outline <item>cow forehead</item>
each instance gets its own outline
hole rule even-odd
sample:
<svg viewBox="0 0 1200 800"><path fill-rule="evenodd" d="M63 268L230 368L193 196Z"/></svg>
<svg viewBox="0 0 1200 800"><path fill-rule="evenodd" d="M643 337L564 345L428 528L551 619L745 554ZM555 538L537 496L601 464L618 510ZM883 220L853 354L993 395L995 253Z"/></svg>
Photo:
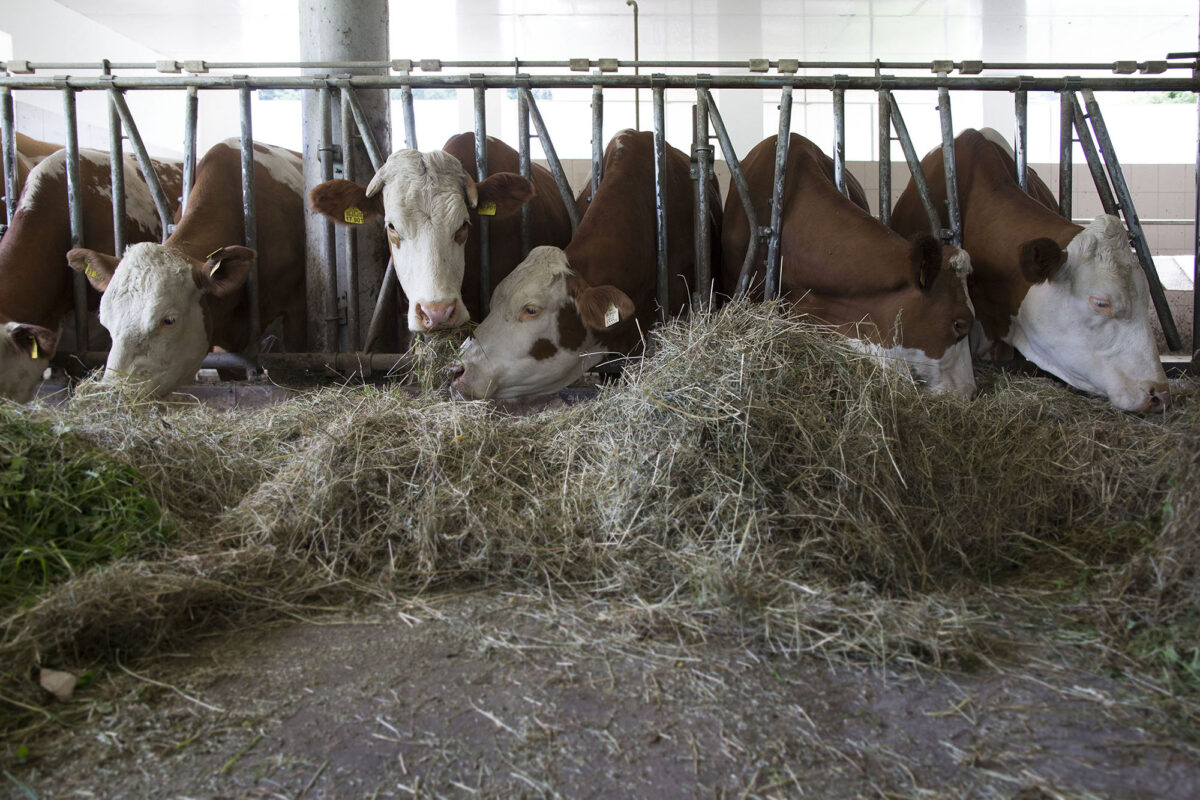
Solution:
<svg viewBox="0 0 1200 800"><path fill-rule="evenodd" d="M456 227L467 212L465 185L468 176L458 160L440 151L425 153L413 150L403 150L392 154L380 170L383 186L382 194L386 214L390 221L396 222L407 219L439 221L450 218Z"/></svg>
<svg viewBox="0 0 1200 800"><path fill-rule="evenodd" d="M566 278L574 274L571 269L565 253L562 249L551 246L541 246L531 250L527 258L497 285L493 293L492 306L498 308L545 297L561 282L565 283Z"/></svg>
<svg viewBox="0 0 1200 800"><path fill-rule="evenodd" d="M1129 240L1123 225L1114 217L1100 216L1085 228L1067 245L1071 282L1083 289L1096 288L1135 298L1139 293L1140 284L1135 278L1140 268L1130 248Z"/></svg>
<svg viewBox="0 0 1200 800"><path fill-rule="evenodd" d="M143 307L155 298L183 299L199 293L192 274L192 265L186 258L168 247L152 243L140 243L129 246L104 294L105 303L118 305L135 304Z"/></svg>

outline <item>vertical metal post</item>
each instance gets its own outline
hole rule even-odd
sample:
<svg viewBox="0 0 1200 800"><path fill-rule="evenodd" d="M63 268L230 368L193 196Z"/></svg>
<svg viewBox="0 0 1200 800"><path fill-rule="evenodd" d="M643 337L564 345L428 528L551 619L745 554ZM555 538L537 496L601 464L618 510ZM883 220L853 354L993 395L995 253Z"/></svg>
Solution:
<svg viewBox="0 0 1200 800"><path fill-rule="evenodd" d="M664 321L669 315L670 308L667 251L667 233L665 171L665 75L657 74L652 77L653 109L654 179L656 215L657 265L657 283L656 296L659 307L660 319Z"/></svg>
<svg viewBox="0 0 1200 800"><path fill-rule="evenodd" d="M695 268L693 305L697 308L708 308L711 291L712 277L710 215L708 187L712 170L713 150L709 143L709 113L707 101L707 81L701 81L698 77L697 98L695 110L693 157L695 161L695 202L694 206L696 218L694 247L695 251Z"/></svg>
<svg viewBox="0 0 1200 800"><path fill-rule="evenodd" d="M776 144L776 153L771 206L771 225L766 268L765 289L764 293L767 301L779 296L781 289L781 270L780 253L783 205L783 194L786 178L787 161L790 144L790 134L792 103L792 86L784 86L781 95L779 125Z"/></svg>
<svg viewBox="0 0 1200 800"><path fill-rule="evenodd" d="M891 103L890 94L885 90L880 90L877 95L878 105L878 160L879 182L879 219L883 225L890 226L891 204Z"/></svg>
<svg viewBox="0 0 1200 800"><path fill-rule="evenodd" d="M65 151L67 186L72 248L84 247L84 227L81 180L79 170L79 151L75 91L65 85L62 90L66 128ZM76 351L80 356L87 351L88 339L87 308L87 279L81 272L74 272L73 293Z"/></svg>
<svg viewBox="0 0 1200 800"><path fill-rule="evenodd" d="M418 149L415 123L415 116L413 100L413 91L411 86L403 86L400 91L403 117L405 130L405 140L407 149Z"/></svg>
<svg viewBox="0 0 1200 800"><path fill-rule="evenodd" d="M532 169L530 149L530 125L528 104L524 92L518 92L518 150L520 174L526 178L532 180ZM532 211L530 203L524 203L521 209L521 246L522 260L528 254L531 248L532 234Z"/></svg>
<svg viewBox="0 0 1200 800"><path fill-rule="evenodd" d="M942 149L946 186L946 196L949 227L949 243L961 247L963 241L957 186L956 163L954 153L954 138L949 91L947 87L939 87L939 107L942 136Z"/></svg>
<svg viewBox="0 0 1200 800"><path fill-rule="evenodd" d="M1028 91L1020 89L1015 92L1015 134L1014 149L1018 184L1022 190L1028 192Z"/></svg>
<svg viewBox="0 0 1200 800"><path fill-rule="evenodd" d="M848 191L846 177L845 150L845 90L841 88L834 88L833 93L834 142L834 168L835 184L839 192L848 197ZM836 81L843 76L834 76Z"/></svg>
<svg viewBox="0 0 1200 800"><path fill-rule="evenodd" d="M17 179L17 153L15 139L14 114L14 105L11 90L7 87L0 89L0 137L2 141L3 155L5 200L6 206L6 223L11 224L18 202L16 185Z"/></svg>
<svg viewBox="0 0 1200 800"><path fill-rule="evenodd" d="M1073 108L1074 127L1096 189L1100 199L1105 214L1117 215L1119 211L1094 142L1085 116L1077 96L1073 91L1071 97Z"/></svg>
<svg viewBox="0 0 1200 800"><path fill-rule="evenodd" d="M322 243L324 261L322 275L324 286L324 346L326 352L337 352L339 348L338 326L339 318L338 310L336 241L334 223L327 218L322 217L325 234ZM326 82L318 90L319 112L321 125L319 150L323 182L333 180L334 171L334 153L331 90Z"/></svg>
<svg viewBox="0 0 1200 800"><path fill-rule="evenodd" d="M180 213L181 217L186 211L189 196L194 185L197 165L198 92L197 87L188 87L185 98L185 119L184 148L182 174L182 196Z"/></svg>
<svg viewBox="0 0 1200 800"><path fill-rule="evenodd" d="M759 234L760 230L757 214L748 184L733 148L732 143L718 108L709 90L703 89L711 121L726 160L731 176L731 181L737 192L745 213L750 234L748 238L747 249L739 276L736 292L739 297L747 293L754 270L754 263L760 242ZM733 287L723 287L728 291Z"/></svg>
<svg viewBox="0 0 1200 800"><path fill-rule="evenodd" d="M486 131L486 123L485 88L482 75L472 75L474 98L475 150L477 180L481 182L487 178ZM478 223L480 300L482 317L486 317L490 309L491 281L490 258L490 239L489 220L482 216L478 216Z"/></svg>
<svg viewBox="0 0 1200 800"><path fill-rule="evenodd" d="M113 241L113 255L119 258L123 255L125 248L125 240L124 224L126 204L125 179L122 138L122 125L119 112L110 97L108 105L108 123L110 139L110 181L112 201ZM104 74L111 75L110 62L106 59L102 61Z"/></svg>
<svg viewBox="0 0 1200 800"><path fill-rule="evenodd" d="M592 158L591 181L592 197L589 202L593 199L598 189L602 177L604 146L602 129L603 119L603 97L602 88L598 85L592 88L592 103L591 107L592 113Z"/></svg>
<svg viewBox="0 0 1200 800"><path fill-rule="evenodd" d="M1127 184L1106 127L1101 111L1092 91L1084 89L1082 93L1086 103L1093 130L1104 157L1104 161L1126 223L1129 229L1131 242L1147 279L1152 300L1160 322L1167 345L1172 350L1180 350L1182 344L1146 239Z"/></svg>
<svg viewBox="0 0 1200 800"><path fill-rule="evenodd" d="M634 35L634 76L640 75L640 68L637 62L640 61L639 54L639 7L636 0L626 0L626 5L633 7ZM640 89L635 87L635 130L640 130Z"/></svg>
<svg viewBox="0 0 1200 800"><path fill-rule="evenodd" d="M1059 212L1069 220L1072 214L1073 170L1074 115L1073 91L1063 90L1060 94L1060 153L1059 176Z"/></svg>
<svg viewBox="0 0 1200 800"><path fill-rule="evenodd" d="M241 147L242 199L244 222L244 245L257 251L257 225L256 212L254 158L254 145L252 133L252 114L251 110L252 90L242 77L239 82ZM248 293L250 338L247 355L253 360L257 359L261 324L259 302L259 263L255 257L246 284Z"/></svg>
<svg viewBox="0 0 1200 800"><path fill-rule="evenodd" d="M346 297L347 319L347 348L350 353L360 351L360 311L357 225L344 229L343 252L346 266L347 284ZM354 159L352 142L353 130L352 89L346 86L340 90L341 108L341 132L343 179L351 181L355 180ZM367 153L374 154L372 160L378 157L374 144L367 142ZM366 127L364 118L363 127Z"/></svg>
<svg viewBox="0 0 1200 800"><path fill-rule="evenodd" d="M910 171L912 184L916 189L928 219L931 233L941 238L943 228L940 214L933 203L929 187L900 110L889 92L885 92L890 109L890 116L897 138L901 145Z"/></svg>
<svg viewBox="0 0 1200 800"><path fill-rule="evenodd" d="M1194 249L1193 276L1193 306L1191 352L1191 365L1194 373L1199 365L1197 355L1200 351L1200 293L1200 135L1198 135L1195 186ZM1194 72L1194 76L1200 77L1200 55L1198 55ZM1200 102L1197 102L1197 111L1200 116Z"/></svg>

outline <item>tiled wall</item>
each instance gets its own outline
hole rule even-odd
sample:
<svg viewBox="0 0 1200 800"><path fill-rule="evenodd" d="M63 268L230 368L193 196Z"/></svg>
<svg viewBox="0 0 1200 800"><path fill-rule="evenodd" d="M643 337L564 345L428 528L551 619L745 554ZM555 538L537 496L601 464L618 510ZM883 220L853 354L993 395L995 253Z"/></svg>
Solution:
<svg viewBox="0 0 1200 800"><path fill-rule="evenodd" d="M1185 225L1168 225L1146 224L1144 228L1153 255L1192 255L1194 247L1195 179L1195 165L1169 165L1133 164L1124 166L1123 172L1130 188L1138 215L1142 220L1165 219L1184 219L1190 222ZM1087 165L1076 163L1073 167L1073 216L1077 219L1094 217L1102 211ZM875 162L848 162L849 171L862 183L874 213L878 212L878 170ZM582 188L590 173L590 161L582 159L564 160L564 169L568 178L577 191ZM892 195L894 203L908 183L910 173L905 162L894 162L892 169ZM1058 164L1033 164L1033 168L1057 195ZM728 195L729 173L724 161L716 161L715 172L721 185L722 197Z"/></svg>

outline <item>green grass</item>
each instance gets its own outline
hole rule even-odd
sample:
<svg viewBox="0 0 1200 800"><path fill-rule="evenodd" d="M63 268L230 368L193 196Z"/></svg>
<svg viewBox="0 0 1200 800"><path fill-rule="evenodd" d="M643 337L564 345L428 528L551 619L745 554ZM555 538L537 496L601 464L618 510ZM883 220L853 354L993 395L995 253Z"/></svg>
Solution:
<svg viewBox="0 0 1200 800"><path fill-rule="evenodd" d="M0 609L27 600L55 584L130 551L142 549L162 540L161 510L141 478L131 467L81 441L64 425L33 422L17 409L0 408Z"/></svg>

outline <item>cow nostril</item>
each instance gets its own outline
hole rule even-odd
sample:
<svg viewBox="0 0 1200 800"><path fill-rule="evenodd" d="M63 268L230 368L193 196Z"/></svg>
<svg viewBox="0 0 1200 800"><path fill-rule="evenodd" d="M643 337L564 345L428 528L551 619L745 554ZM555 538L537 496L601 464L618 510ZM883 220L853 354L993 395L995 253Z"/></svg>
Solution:
<svg viewBox="0 0 1200 800"><path fill-rule="evenodd" d="M446 372L451 379L459 379L465 372L465 366L460 362L454 362L446 367Z"/></svg>

